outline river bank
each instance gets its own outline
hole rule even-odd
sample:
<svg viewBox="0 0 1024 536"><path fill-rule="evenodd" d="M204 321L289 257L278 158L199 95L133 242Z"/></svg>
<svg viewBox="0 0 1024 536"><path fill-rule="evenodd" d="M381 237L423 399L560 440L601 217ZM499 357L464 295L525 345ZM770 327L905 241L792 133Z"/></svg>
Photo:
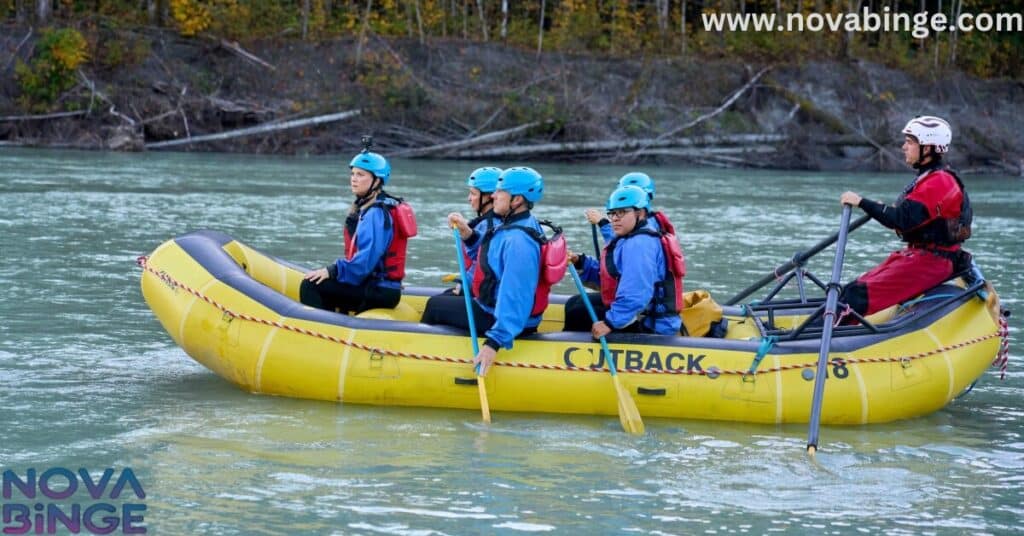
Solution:
<svg viewBox="0 0 1024 536"><path fill-rule="evenodd" d="M359 148L360 134L374 134L379 151L398 156L496 161L547 160L623 163L684 163L718 167L865 171L906 170L898 149L900 128L910 116L927 113L947 118L956 129L950 163L964 171L1024 175L1023 109L1010 103L1024 102L1024 83L1008 80L981 80L957 73L923 79L906 72L863 61L806 63L802 65L750 64L727 59L695 61L648 58L615 59L528 51L504 46L432 39L425 45L415 40L372 38L360 49L353 38L314 43L295 41L258 41L241 44L210 38L187 39L162 29L104 29L93 44L90 61L79 69L77 83L49 112L30 111L19 101L20 89L14 74L15 59L30 59L38 32L7 24L0 32L0 145L129 150L169 150L296 154L347 154ZM267 130L256 134L165 146L161 143L262 126ZM300 120L341 113L355 113L318 124ZM299 126L274 130L284 121L297 121Z"/></svg>

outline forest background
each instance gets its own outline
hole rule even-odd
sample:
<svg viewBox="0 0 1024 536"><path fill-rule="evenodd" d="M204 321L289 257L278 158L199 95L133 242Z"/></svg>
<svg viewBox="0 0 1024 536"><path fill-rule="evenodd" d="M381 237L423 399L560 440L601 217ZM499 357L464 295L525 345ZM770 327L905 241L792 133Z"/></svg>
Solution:
<svg viewBox="0 0 1024 536"><path fill-rule="evenodd" d="M360 134L374 134L378 149L390 156L457 158L494 161L555 159L629 163L681 162L726 167L875 170L905 169L898 148L902 124L917 114L945 116L955 128L953 163L966 171L1024 174L1024 31L939 32L917 39L909 31L735 32L706 30L701 20L710 14L765 14L944 13L952 20L964 13L1022 15L1024 0L536 0L0 0L0 144L129 150L156 149L346 155L359 147Z"/></svg>

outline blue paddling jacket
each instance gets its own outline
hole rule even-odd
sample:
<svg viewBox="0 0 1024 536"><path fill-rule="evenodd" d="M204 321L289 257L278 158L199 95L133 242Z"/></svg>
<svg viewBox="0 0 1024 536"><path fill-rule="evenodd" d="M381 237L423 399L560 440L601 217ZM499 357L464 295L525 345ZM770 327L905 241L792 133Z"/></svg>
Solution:
<svg viewBox="0 0 1024 536"><path fill-rule="evenodd" d="M525 329L538 327L542 314L531 316L540 275L540 244L526 232L509 227L516 226L531 228L542 234L542 230L535 217L528 211L507 217L500 227L492 230L481 240L481 247L486 253L486 266L492 273L497 285L482 285L481 289L491 286L494 296L474 296L478 306L495 317L495 323L485 334L485 344L496 350L500 348L511 349L515 338ZM494 307L485 304L492 302Z"/></svg>
<svg viewBox="0 0 1024 536"><path fill-rule="evenodd" d="M666 278L671 277L659 237L644 233L632 233L612 242L612 261L620 274L614 298L605 314L605 323L613 329L621 329L639 320L646 331L664 335L675 335L679 333L681 320L678 314L666 315L664 311L653 311L662 300L656 300L655 291ZM600 283L600 260L585 255L581 279L591 283ZM646 229L658 230L653 217L646 222Z"/></svg>
<svg viewBox="0 0 1024 536"><path fill-rule="evenodd" d="M392 241L394 234L394 226L387 209L376 205L381 203L397 205L400 201L391 197L385 197L376 202L361 208L357 215L351 215L358 218L352 238L356 250L351 259L339 258L328 269L330 276L339 282L357 286L367 284L388 288L401 288L401 281L392 280L385 278L384 257ZM351 223L347 220L346 225Z"/></svg>

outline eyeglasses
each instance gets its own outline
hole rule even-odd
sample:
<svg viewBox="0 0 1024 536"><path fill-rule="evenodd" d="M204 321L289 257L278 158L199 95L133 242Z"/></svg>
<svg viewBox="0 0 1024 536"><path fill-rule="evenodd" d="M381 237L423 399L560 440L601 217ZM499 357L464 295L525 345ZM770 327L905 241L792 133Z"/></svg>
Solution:
<svg viewBox="0 0 1024 536"><path fill-rule="evenodd" d="M624 217L628 214L633 212L636 209L628 208L621 208L607 211L606 216L610 219L620 219Z"/></svg>

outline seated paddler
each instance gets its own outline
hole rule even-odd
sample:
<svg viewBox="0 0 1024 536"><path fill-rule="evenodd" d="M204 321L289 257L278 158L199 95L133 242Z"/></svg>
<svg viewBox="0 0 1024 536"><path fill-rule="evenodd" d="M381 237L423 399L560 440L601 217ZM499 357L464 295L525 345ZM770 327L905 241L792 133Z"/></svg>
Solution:
<svg viewBox="0 0 1024 536"><path fill-rule="evenodd" d="M559 257L558 242L546 238L538 221L530 211L543 196L544 180L540 174L528 167L513 167L503 171L497 181L493 195L493 211L501 220L501 224L487 230L481 239L477 260L472 275L471 290L471 306L476 328L486 338L473 362L481 364L480 374L485 375L500 349L511 350L516 337L536 332L547 304L551 286L565 273L565 240L561 240L560 258L550 262L546 259ZM452 326L468 330L468 316L463 297L440 295L430 299L421 320L426 323Z"/></svg>
<svg viewBox="0 0 1024 536"><path fill-rule="evenodd" d="M570 259L581 273L581 279L586 282L599 283L601 293L592 293L585 296L593 305L599 321L593 323L580 295L569 299L565 308L565 331L590 331L595 339L615 331L676 335L680 332L683 282L685 267L681 250L674 235L656 229L648 211L649 196L637 186L628 185L617 188L611 195L606 204L607 214L614 236L604 248L599 259L580 254L570 254Z"/></svg>
<svg viewBox="0 0 1024 536"><path fill-rule="evenodd" d="M391 166L385 157L368 149L372 140L364 139L364 150L351 159L349 186L355 197L344 223L344 256L327 266L307 273L300 287L300 300L305 305L345 313L356 313L375 308L395 308L401 299L401 285L405 270L407 240L417 233L415 216L409 204L385 191L391 175Z"/></svg>

